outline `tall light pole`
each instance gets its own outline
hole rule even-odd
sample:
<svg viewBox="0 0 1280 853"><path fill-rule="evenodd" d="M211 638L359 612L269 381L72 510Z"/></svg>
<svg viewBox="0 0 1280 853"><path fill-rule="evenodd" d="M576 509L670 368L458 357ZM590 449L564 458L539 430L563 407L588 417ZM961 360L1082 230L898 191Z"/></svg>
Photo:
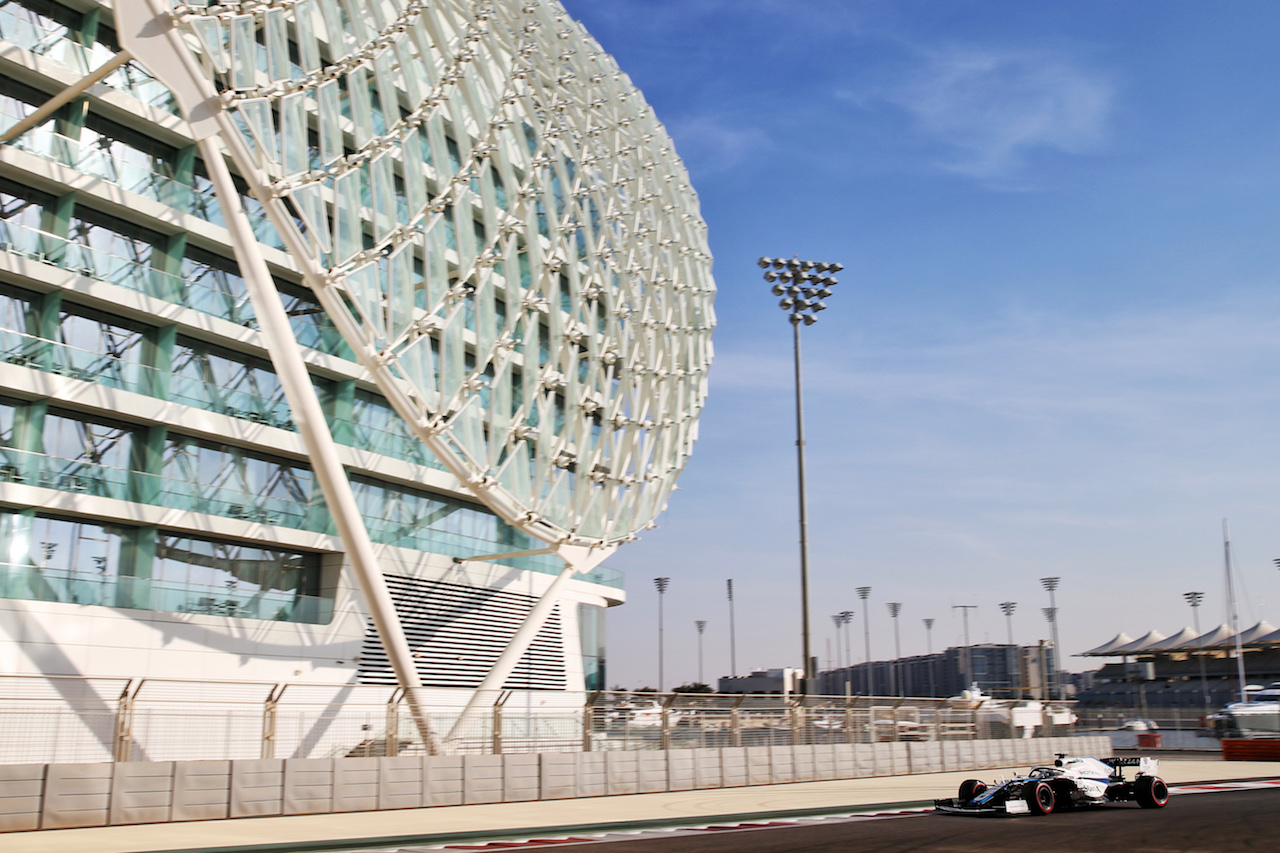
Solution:
<svg viewBox="0 0 1280 853"><path fill-rule="evenodd" d="M1203 703L1206 708L1210 705L1209 692L1207 686L1207 678L1203 643L1198 616L1198 610L1204 598L1205 593L1197 591L1183 593L1183 597L1193 609L1193 626L1200 644L1199 665L1202 689Z"/></svg>
<svg viewBox="0 0 1280 853"><path fill-rule="evenodd" d="M801 626L804 681L800 692L808 693L815 675L811 651L809 599L807 505L805 473L803 401L800 328L817 322L817 313L827 308L823 300L831 295L830 286L837 283L837 278L826 273L842 270L842 264L762 257L757 262L765 270L764 279L771 283L774 295L782 297L778 306L786 312L793 327L794 348L797 437L796 441L799 503L801 598Z"/></svg>
<svg viewBox="0 0 1280 853"><path fill-rule="evenodd" d="M670 579L666 577L654 578L654 583L659 593L658 612L658 681L657 692L662 694L664 685L664 621L663 604L665 595Z"/></svg>
<svg viewBox="0 0 1280 853"><path fill-rule="evenodd" d="M1053 690L1050 688L1057 683L1055 675L1055 671L1058 665L1057 660L1058 650L1056 640L1053 643L1053 660L1049 670L1048 684L1046 686L1046 691L1047 698L1053 699ZM1049 623L1051 627L1051 635L1056 636L1057 607L1041 608L1043 615Z"/></svg>
<svg viewBox="0 0 1280 853"><path fill-rule="evenodd" d="M998 605L1006 617L1008 636L1008 643L1011 648L1010 679L1014 686L1015 696L1021 696L1021 675L1019 663L1020 655L1014 645L1012 627L1012 616L1016 608L1016 602L1006 601ZM1014 678L1015 669L1018 677Z"/></svg>
<svg viewBox="0 0 1280 853"><path fill-rule="evenodd" d="M705 620L695 620L695 624L698 636L698 683L705 684L703 673L703 636L707 623Z"/></svg>
<svg viewBox="0 0 1280 853"><path fill-rule="evenodd" d="M968 689L972 680L971 652L970 648L968 614L969 609L976 609L978 605L952 605L952 609L961 609L963 617L965 650L962 658L964 665L964 684L961 689Z"/></svg>
<svg viewBox="0 0 1280 853"><path fill-rule="evenodd" d="M1059 700L1064 698L1059 674L1061 667L1060 657L1061 653L1058 631L1057 610L1055 596L1055 591L1059 585L1060 577L1047 577L1039 579L1042 585L1050 594L1050 609L1054 615L1050 618L1052 634L1053 646L1053 665L1050 671L1051 683L1056 686Z"/></svg>
<svg viewBox="0 0 1280 853"><path fill-rule="evenodd" d="M905 691L901 676L901 661L899 627L898 619L902 606L901 602L888 602L887 604L894 625L895 643L895 658L891 673L891 693L896 696L905 695Z"/></svg>
<svg viewBox="0 0 1280 853"><path fill-rule="evenodd" d="M851 693L851 672L853 665L850 642L850 625L855 615L853 611L842 611L840 615L844 624L844 631L845 653L846 668L844 674L845 694Z"/></svg>
<svg viewBox="0 0 1280 853"><path fill-rule="evenodd" d="M935 619L931 618L926 618L922 620L926 629L928 660L929 682L929 690L931 696L935 694L936 690L934 679L934 661L932 657L932 647L931 632Z"/></svg>
<svg viewBox="0 0 1280 853"><path fill-rule="evenodd" d="M836 671L842 670L842 653L840 641L841 639L841 629L844 623L844 618L842 614L833 614L831 617L836 630ZM828 648L828 654L831 649Z"/></svg>
<svg viewBox="0 0 1280 853"><path fill-rule="evenodd" d="M729 608L730 645L731 661L731 675L737 677L736 658L736 642L734 616L734 598L733 579L727 579L727 593Z"/></svg>
<svg viewBox="0 0 1280 853"><path fill-rule="evenodd" d="M869 637L869 613L866 603L872 590L870 586L857 587L857 594L863 603L865 656L864 669L864 694L870 696L872 692L872 682L871 661Z"/></svg>

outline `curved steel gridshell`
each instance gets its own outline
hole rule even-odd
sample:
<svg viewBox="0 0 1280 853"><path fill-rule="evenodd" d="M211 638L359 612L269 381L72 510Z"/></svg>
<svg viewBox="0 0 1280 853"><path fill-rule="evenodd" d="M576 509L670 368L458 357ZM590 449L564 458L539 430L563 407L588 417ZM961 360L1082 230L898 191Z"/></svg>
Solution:
<svg viewBox="0 0 1280 853"><path fill-rule="evenodd" d="M378 365L379 385L436 455L503 519L550 543L587 545L628 541L661 512L695 442L712 352L714 286L705 227L685 169L649 106L609 55L553 0L445 1L431 0L276 0L173 7L174 21L199 42L200 61L275 195L290 200L296 227L354 320L336 323L364 363Z"/></svg>

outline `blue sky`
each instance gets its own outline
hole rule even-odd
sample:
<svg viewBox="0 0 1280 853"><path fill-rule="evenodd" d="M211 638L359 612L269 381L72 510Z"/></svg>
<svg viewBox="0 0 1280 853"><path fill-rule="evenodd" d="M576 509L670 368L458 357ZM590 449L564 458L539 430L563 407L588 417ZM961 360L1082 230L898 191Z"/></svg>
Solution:
<svg viewBox="0 0 1280 853"><path fill-rule="evenodd" d="M1040 576L1059 575L1060 631L1068 654L1100 644L1119 631L1172 633L1192 621L1181 592L1203 589L1205 630L1224 619L1221 521L1229 517L1242 583L1241 620L1280 622L1280 462L1277 369L1280 360L1280 54L1275 48L1280 6L1270 2L998 2L994 0L563 0L641 88L672 135L701 198L717 263L717 355L699 446L659 527L610 562L628 573L629 603L610 613L610 683L633 687L657 682L655 575L672 577L667 599L667 687L697 677L695 619L707 619L704 672L709 681L730 669L724 579L736 579L739 669L800 664L791 331L754 262L762 254L840 261L847 267L820 323L804 331L810 489L814 649L825 662L833 612L862 609L853 588L870 584L873 658L893 656L887 601L900 601L903 654L925 651L924 617L935 618L934 649L962 641L958 604L971 604L974 642L1006 638L999 601L1016 600L1015 641L1048 638Z"/></svg>

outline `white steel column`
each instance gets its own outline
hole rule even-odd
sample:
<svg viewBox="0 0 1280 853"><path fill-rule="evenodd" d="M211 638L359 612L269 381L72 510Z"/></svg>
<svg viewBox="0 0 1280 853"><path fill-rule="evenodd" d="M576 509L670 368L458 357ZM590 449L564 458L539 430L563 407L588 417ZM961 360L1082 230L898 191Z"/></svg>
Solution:
<svg viewBox="0 0 1280 853"><path fill-rule="evenodd" d="M437 743L420 702L422 683L336 447L282 303L216 139L219 134L234 145L240 138L225 112L219 108L216 92L204 77L165 12L155 6L155 0L136 0L116 4L117 32L132 55L169 86L192 127L232 239L233 248L260 325L263 338L311 460L316 477L363 592L370 615L411 710L426 751L435 752Z"/></svg>
<svg viewBox="0 0 1280 853"><path fill-rule="evenodd" d="M357 577L379 637L405 694L426 749L434 753L434 737L416 695L422 684L395 608L319 401L289 323L288 317L261 252L216 139L208 136L197 142L232 238L233 247L272 362L279 377L320 486Z"/></svg>

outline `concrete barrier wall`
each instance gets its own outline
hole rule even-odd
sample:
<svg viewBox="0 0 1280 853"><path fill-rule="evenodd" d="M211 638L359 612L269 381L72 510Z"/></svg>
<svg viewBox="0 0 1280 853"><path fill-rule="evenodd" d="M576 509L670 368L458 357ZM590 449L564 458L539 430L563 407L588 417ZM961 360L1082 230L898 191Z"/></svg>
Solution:
<svg viewBox="0 0 1280 853"><path fill-rule="evenodd" d="M1111 755L1111 743L1106 736L1005 741L961 741L685 749L660 751L321 759L286 759L31 765L0 765L0 832L279 815L318 814L671 791L1022 766L1050 762L1056 753Z"/></svg>

